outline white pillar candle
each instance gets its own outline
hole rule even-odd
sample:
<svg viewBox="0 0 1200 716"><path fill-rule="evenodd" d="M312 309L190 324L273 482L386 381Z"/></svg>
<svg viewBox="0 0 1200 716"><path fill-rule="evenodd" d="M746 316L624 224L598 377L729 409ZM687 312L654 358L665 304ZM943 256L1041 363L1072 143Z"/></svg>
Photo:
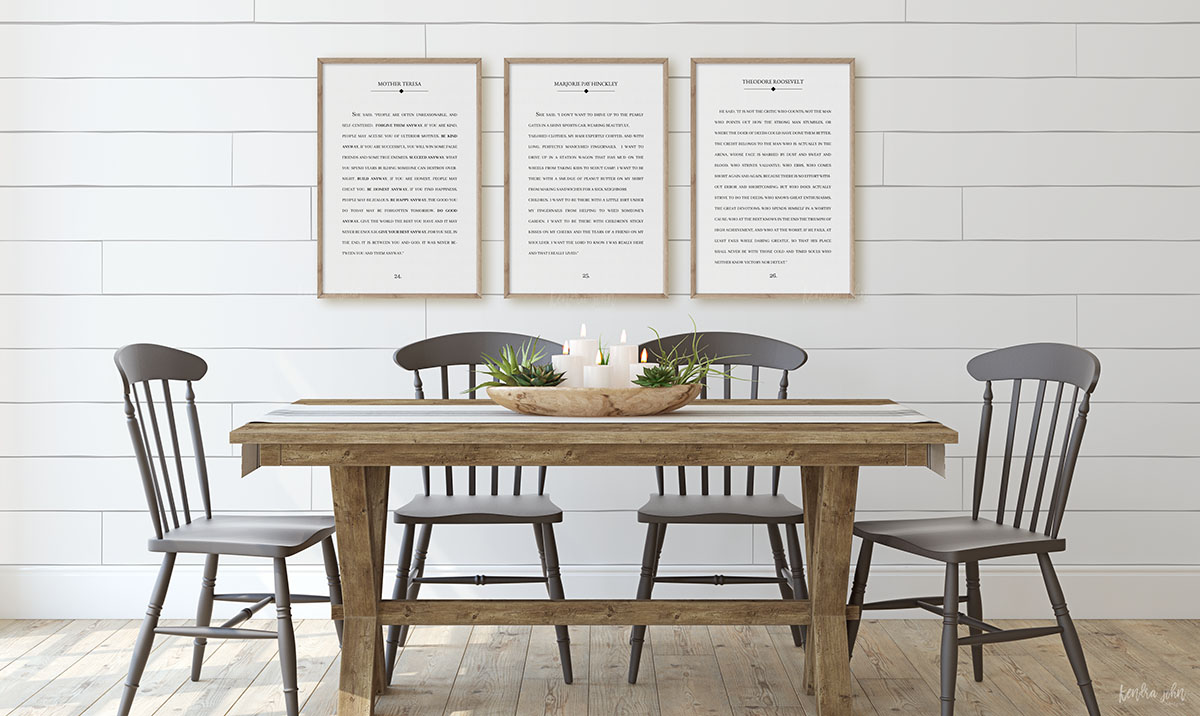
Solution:
<svg viewBox="0 0 1200 716"><path fill-rule="evenodd" d="M601 364L602 356L601 352L597 350L593 364L585 365L583 370L584 380L584 387L593 388L606 388L621 387L617 382L617 375L614 370L614 366L607 364Z"/></svg>
<svg viewBox="0 0 1200 716"><path fill-rule="evenodd" d="M613 371L612 366L583 366L583 387L613 387Z"/></svg>
<svg viewBox="0 0 1200 716"><path fill-rule="evenodd" d="M586 324L581 324L580 334L580 338L574 339L568 341L568 354L579 357L585 365L590 362L592 358L599 348L599 344L597 339L590 339L586 338Z"/></svg>
<svg viewBox="0 0 1200 716"><path fill-rule="evenodd" d="M626 331L622 330L620 337L620 343L610 347L608 364L614 367L615 380L621 383L613 387L623 387L625 383L625 377L629 370L629 366L637 362L637 345L626 344L627 336Z"/></svg>
<svg viewBox="0 0 1200 716"><path fill-rule="evenodd" d="M563 373L564 379L558 387L583 387L583 370L585 363L583 356L572 355L567 352L568 346L564 344L564 353L551 356L551 362L555 371Z"/></svg>
<svg viewBox="0 0 1200 716"><path fill-rule="evenodd" d="M641 361L632 363L628 367L628 379L631 385L633 385L633 381L641 376L645 369L659 364L647 362L648 358L647 352L644 348L641 353Z"/></svg>

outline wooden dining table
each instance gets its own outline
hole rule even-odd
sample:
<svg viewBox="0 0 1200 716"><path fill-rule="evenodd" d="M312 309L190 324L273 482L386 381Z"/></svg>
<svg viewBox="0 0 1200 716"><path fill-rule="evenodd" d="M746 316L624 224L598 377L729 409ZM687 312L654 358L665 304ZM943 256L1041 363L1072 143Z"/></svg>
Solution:
<svg viewBox="0 0 1200 716"><path fill-rule="evenodd" d="M301 400L293 408L232 430L230 442L241 445L243 476L262 466L322 466L330 468L344 604L333 608L333 619L345 619L337 712L343 716L373 715L376 699L385 689L382 628L387 625L720 625L808 625L805 688L815 696L820 716L850 716L851 686L846 621L859 615L846 603L859 468L863 466L920 466L944 473L945 445L957 442L957 432L887 400L700 400L669 416L588 419L509 415L487 400ZM801 466L805 543L810 569L810 600L694 600L383 600L384 552L390 467L442 465L653 466Z"/></svg>

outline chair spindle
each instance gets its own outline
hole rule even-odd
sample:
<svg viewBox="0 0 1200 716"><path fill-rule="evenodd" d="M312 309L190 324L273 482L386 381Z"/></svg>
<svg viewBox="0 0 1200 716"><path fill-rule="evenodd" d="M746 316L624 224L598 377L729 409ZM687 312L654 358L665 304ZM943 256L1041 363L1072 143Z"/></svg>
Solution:
<svg viewBox="0 0 1200 716"><path fill-rule="evenodd" d="M187 494L185 477L172 398L168 381L163 380L164 405L166 409L174 459L179 483L180 500L184 511L185 523L190 524L192 520L189 502Z"/></svg>
<svg viewBox="0 0 1200 716"><path fill-rule="evenodd" d="M1065 383L1060 381L1056 392L1052 414L1045 445L1045 451L1043 456L1041 468L1033 502L1031 519L1028 531L1036 532L1039 515L1049 466L1052 458L1053 444L1060 412L1061 404Z"/></svg>
<svg viewBox="0 0 1200 716"><path fill-rule="evenodd" d="M212 519L211 498L205 453L201 433L198 413L192 381L186 381L186 399L190 433L192 438L201 497L205 512L206 519Z"/></svg>
<svg viewBox="0 0 1200 716"><path fill-rule="evenodd" d="M1004 519L1015 439L1019 407L1019 401L1022 383L1021 379L1014 379L1010 404L1010 412L1006 440L996 520L997 523L1003 524Z"/></svg>
<svg viewBox="0 0 1200 716"><path fill-rule="evenodd" d="M1033 462L1040 425L1040 421L1047 381L1043 378L1039 382L1031 424L1030 433L1024 461L1013 526L1019 528L1021 523Z"/></svg>

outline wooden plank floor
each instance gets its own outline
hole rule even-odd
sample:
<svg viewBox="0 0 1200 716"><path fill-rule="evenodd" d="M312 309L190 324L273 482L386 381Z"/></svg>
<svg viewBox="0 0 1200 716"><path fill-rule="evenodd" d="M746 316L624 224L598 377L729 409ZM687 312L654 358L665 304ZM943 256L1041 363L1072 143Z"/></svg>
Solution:
<svg viewBox="0 0 1200 716"><path fill-rule="evenodd" d="M607 627L571 627L575 684L562 684L553 627L417 627L399 657L394 684L379 703L378 714L389 716L707 715L776 714L782 716L816 716L815 701L801 687L804 659L785 627L651 627L644 654L639 685L627 685L628 629ZM0 715L87 716L115 714L138 622L120 620L28 621L0 620ZM1117 716L1200 714L1200 621L1085 621L1078 623L1103 713ZM190 639L159 637L134 707L135 716L284 714L273 641L209 642L202 682L189 682ZM938 713L938 658L940 619L864 622L852 668L855 716ZM984 683L973 682L968 649L960 650L958 712L965 715L1042 714L1065 716L1085 713L1074 679L1057 637L986 647ZM296 623L303 714L333 714L339 661L336 639L329 621L309 620ZM1007 622L1005 626L1034 626L1049 622ZM252 626L271 628L269 620Z"/></svg>

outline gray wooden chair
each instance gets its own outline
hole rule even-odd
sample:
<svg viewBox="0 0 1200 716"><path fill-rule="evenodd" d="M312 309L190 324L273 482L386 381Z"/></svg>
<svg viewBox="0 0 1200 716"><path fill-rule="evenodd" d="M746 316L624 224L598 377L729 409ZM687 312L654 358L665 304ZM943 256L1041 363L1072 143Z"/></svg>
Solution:
<svg viewBox="0 0 1200 716"><path fill-rule="evenodd" d="M1067 547L1060 531L1094 389L1100 375L1100 363L1092 353L1074 346L1044 342L1003 348L974 357L966 367L971 376L985 384L974 479L972 516L856 522L855 533L863 539L849 601L865 610L921 608L943 616L941 652L941 714L953 715L959 646L971 646L975 681L983 681L982 645L1060 634L1090 716L1098 716L1099 709L1082 648L1049 555ZM979 571L980 561L1017 555L1036 555L1056 621L1057 626L1003 630L984 622ZM944 595L937 597L899 599L863 604L873 548L875 543L946 563ZM995 518L982 513L994 383L1011 382L1009 413ZM1022 449L1017 443L1019 403L1024 382L1037 383L1017 490L1010 491L1014 451ZM965 563L967 596L959 595L959 564ZM860 622L847 623L851 653ZM1049 392L1054 395L1049 422L1043 420ZM959 623L969 627L969 637L958 637ZM1065 392L1071 391L1070 407L1063 411ZM959 603L966 601L967 614L959 613ZM1035 460L1040 454L1040 469L1034 470Z"/></svg>
<svg viewBox="0 0 1200 716"><path fill-rule="evenodd" d="M466 468L467 494L455 493L454 467L444 466L444 494L434 495L430 466L422 467L423 494L394 511L394 521L405 526L392 599L417 599L422 584L471 584L480 586L498 584L546 583L550 599L564 599L553 524L562 521L563 513L544 493L547 470L545 466L537 467L536 494L523 494L522 466L513 466L511 487L501 493L500 466L492 466L486 491L479 490L476 466ZM492 575L470 575L426 577L424 571L433 526L453 524L528 524L532 526L542 568L542 576ZM519 346L531 340L544 352L547 363L549 356L561 350L560 344L521 334L494 332L473 332L445 335L416 342L395 351L394 360L401 368L413 371L416 399L426 398L420 370L438 369L441 382L440 399L450 399L450 367L467 366L467 387L473 387L485 378L476 374L483 353L497 358L504 345ZM387 681L391 681L399 648L406 640L408 627L391 626L388 630L385 653ZM567 626L556 626L556 632L564 680L568 684L572 682L572 666ZM471 391L468 398L477 399L476 391Z"/></svg>
<svg viewBox="0 0 1200 716"><path fill-rule="evenodd" d="M207 638L277 639L287 716L295 716L299 712L296 654L290 604L322 602L341 603L341 587L333 541L334 519L323 516L213 516L207 469L193 387L207 372L207 364L198 356L164 346L134 343L116 351L115 361L123 383L125 413L155 536L148 543L149 551L163 554L160 570L135 645L118 714L128 715L156 635L194 636L191 679L199 681ZM176 559L179 553L205 554L205 560L195 626L164 627L157 625ZM272 558L276 591L272 593L214 593L220 554ZM321 543L330 596L291 595L285 559ZM171 381L185 383L186 414L195 461L195 480L204 514L193 516L171 389ZM276 631L236 628L272 601L276 605L277 627ZM210 626L214 601L250 604L219 626ZM164 420L169 447L164 451ZM169 466L174 466L176 481L172 482ZM335 623L340 641L342 630L340 621Z"/></svg>
<svg viewBox="0 0 1200 716"><path fill-rule="evenodd" d="M637 599L650 599L655 583L714 584L777 584L783 599L808 598L797 526L803 522L803 509L778 494L781 468L777 466L772 469L769 494L756 494L754 466L745 467L744 494L734 494L732 466L719 467L722 483L717 493L710 490L710 467L701 467L699 471L699 493L688 494L687 472L683 466L676 467L678 494L668 494L664 467L656 466L657 492L638 510L638 521L648 524ZM775 566L776 577L714 575L663 577L658 572L666 530L669 524L762 524L766 526ZM787 398L789 372L803 366L808 354L797 346L767 337L733 332L702 333L701 348L704 355L714 357L736 356L723 360L718 367L726 376L720 378L723 399L731 399L733 380L729 375L735 366L750 366L749 397L759 398L760 371L764 368L781 371L776 398ZM692 333L666 337L641 344L653 362L680 343L690 347ZM646 630L646 626L633 626L628 681L636 683ZM792 633L795 646L803 645L807 629L793 625ZM706 378L700 398L710 398L709 386ZM781 525L786 535L788 560L785 555Z"/></svg>

